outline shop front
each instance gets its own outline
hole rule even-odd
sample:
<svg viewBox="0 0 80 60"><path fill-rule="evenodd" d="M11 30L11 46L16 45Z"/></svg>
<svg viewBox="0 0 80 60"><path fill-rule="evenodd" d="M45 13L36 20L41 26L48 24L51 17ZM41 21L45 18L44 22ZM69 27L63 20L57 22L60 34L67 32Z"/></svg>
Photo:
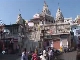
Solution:
<svg viewBox="0 0 80 60"><path fill-rule="evenodd" d="M2 39L0 43L2 44L0 46L2 47L0 48L2 52L4 49L7 53L11 53L15 50L14 46L17 44L17 40L15 45L15 41L14 38L4 38L6 39Z"/></svg>
<svg viewBox="0 0 80 60"><path fill-rule="evenodd" d="M57 39L53 40L53 47L58 50L60 49L60 39Z"/></svg>

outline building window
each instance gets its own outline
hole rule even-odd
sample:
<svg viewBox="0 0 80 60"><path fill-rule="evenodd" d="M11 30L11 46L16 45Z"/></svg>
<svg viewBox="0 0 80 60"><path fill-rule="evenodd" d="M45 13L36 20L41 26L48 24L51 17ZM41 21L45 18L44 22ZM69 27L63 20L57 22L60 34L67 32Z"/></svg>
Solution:
<svg viewBox="0 0 80 60"><path fill-rule="evenodd" d="M45 19L46 21L48 20L46 19Z"/></svg>
<svg viewBox="0 0 80 60"><path fill-rule="evenodd" d="M61 19L60 17L59 19Z"/></svg>
<svg viewBox="0 0 80 60"><path fill-rule="evenodd" d="M58 31L60 31L59 29Z"/></svg>
<svg viewBox="0 0 80 60"><path fill-rule="evenodd" d="M67 21L69 21L68 19Z"/></svg>
<svg viewBox="0 0 80 60"><path fill-rule="evenodd" d="M52 22L53 24L53 21Z"/></svg>
<svg viewBox="0 0 80 60"><path fill-rule="evenodd" d="M49 21L50 23L50 20Z"/></svg>

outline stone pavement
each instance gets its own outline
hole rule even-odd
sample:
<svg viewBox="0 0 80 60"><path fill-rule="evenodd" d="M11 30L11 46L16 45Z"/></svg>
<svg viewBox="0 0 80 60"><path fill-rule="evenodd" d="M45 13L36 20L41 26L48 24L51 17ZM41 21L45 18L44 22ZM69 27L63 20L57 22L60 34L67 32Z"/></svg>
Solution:
<svg viewBox="0 0 80 60"><path fill-rule="evenodd" d="M73 52L64 53L61 55L57 57L60 58L55 60L76 60L77 51L75 51ZM0 55L0 60L21 60L20 57L22 57L18 54L3 54L5 55L1 54Z"/></svg>
<svg viewBox="0 0 80 60"><path fill-rule="evenodd" d="M19 58L21 57L17 54L3 54L5 55L1 54L0 55L0 60L15 60Z"/></svg>
<svg viewBox="0 0 80 60"><path fill-rule="evenodd" d="M15 60L21 60L21 57L20 57Z"/></svg>
<svg viewBox="0 0 80 60"><path fill-rule="evenodd" d="M65 60L76 60L77 51L73 51L73 52L64 53L57 58L59 58Z"/></svg>

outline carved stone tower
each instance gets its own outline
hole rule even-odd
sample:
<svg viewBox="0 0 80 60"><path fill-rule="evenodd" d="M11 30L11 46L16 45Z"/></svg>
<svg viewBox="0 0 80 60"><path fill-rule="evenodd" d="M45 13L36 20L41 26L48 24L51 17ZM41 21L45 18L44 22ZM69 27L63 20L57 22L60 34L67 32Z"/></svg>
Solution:
<svg viewBox="0 0 80 60"><path fill-rule="evenodd" d="M56 14L56 21L57 23L61 23L64 22L64 18L62 13L59 7Z"/></svg>
<svg viewBox="0 0 80 60"><path fill-rule="evenodd" d="M50 13L48 6L44 0L44 3L42 13L46 14L51 15L51 11Z"/></svg>
<svg viewBox="0 0 80 60"><path fill-rule="evenodd" d="M20 13L17 18L17 19L16 23L19 24L23 24L23 19Z"/></svg>

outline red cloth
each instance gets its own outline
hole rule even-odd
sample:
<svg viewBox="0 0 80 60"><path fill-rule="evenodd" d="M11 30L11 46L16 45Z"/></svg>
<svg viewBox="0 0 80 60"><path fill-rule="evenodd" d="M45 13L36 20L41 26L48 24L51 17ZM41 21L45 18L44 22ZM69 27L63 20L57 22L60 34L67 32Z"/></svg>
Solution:
<svg viewBox="0 0 80 60"><path fill-rule="evenodd" d="M32 53L34 54L32 56L33 60L38 60L38 57L36 53Z"/></svg>

